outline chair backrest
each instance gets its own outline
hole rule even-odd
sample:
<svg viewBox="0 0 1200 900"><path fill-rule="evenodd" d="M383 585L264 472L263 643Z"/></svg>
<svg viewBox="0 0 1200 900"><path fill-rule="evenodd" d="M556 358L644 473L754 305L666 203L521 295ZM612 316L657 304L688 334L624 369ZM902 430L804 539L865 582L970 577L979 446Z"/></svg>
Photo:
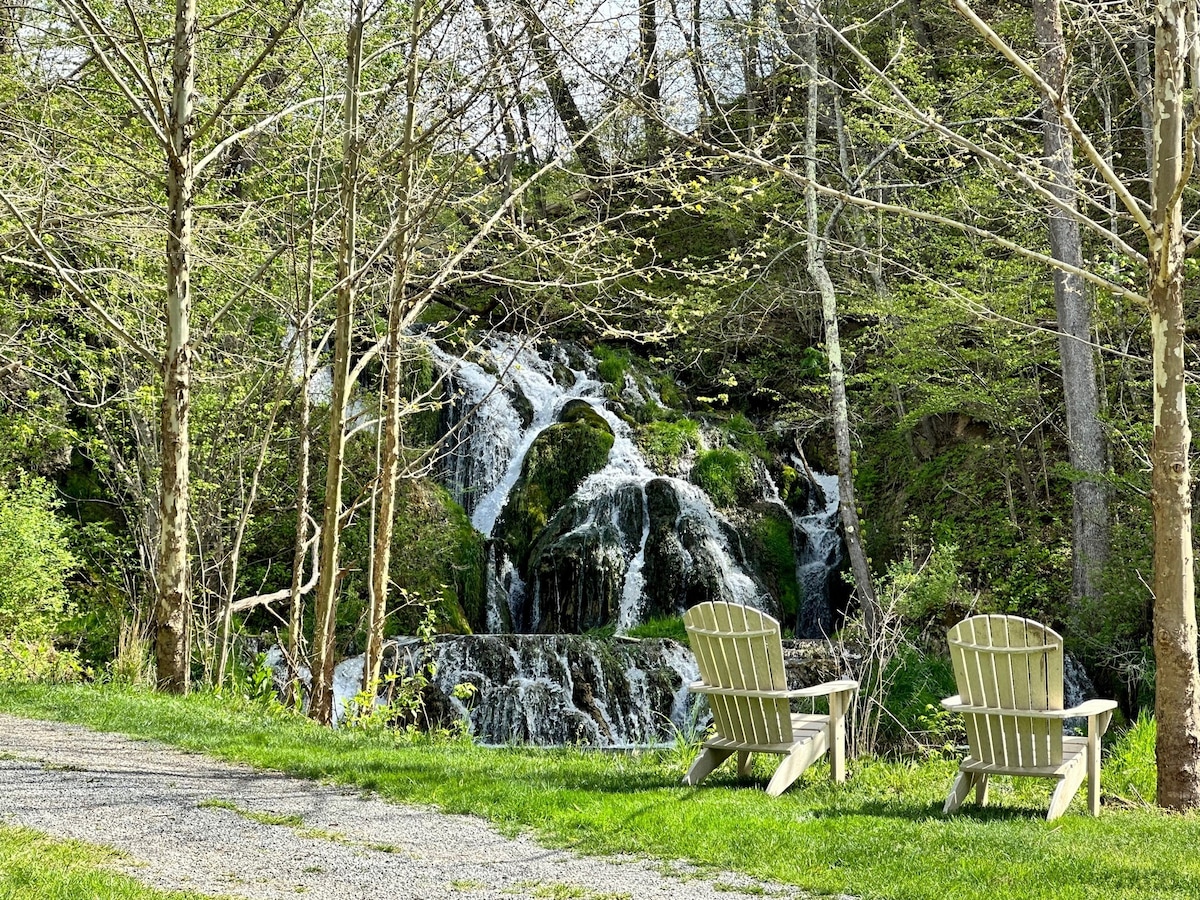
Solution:
<svg viewBox="0 0 1200 900"><path fill-rule="evenodd" d="M1061 710L1063 706L1063 659L1062 638L1049 627L1017 616L982 615L969 618L953 626L948 633L950 653L960 697L965 704L1007 710ZM1062 762L1062 721L1018 716L965 714L965 723L972 756L984 762L1017 768L1057 765Z"/></svg>
<svg viewBox="0 0 1200 900"><path fill-rule="evenodd" d="M722 602L704 602L687 610L684 619L703 682L709 686L737 690L787 690L778 620L750 607ZM762 745L788 743L793 740L792 722L788 700L740 696L733 694L708 694L716 729L722 737L743 743Z"/></svg>

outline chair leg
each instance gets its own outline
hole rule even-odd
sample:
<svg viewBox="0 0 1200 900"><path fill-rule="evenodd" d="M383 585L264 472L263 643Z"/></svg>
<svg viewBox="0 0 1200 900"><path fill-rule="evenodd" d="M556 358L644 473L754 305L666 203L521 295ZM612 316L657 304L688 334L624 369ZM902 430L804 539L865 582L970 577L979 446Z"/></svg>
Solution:
<svg viewBox="0 0 1200 900"><path fill-rule="evenodd" d="M1047 821L1051 821L1062 815L1079 789L1088 770L1085 760L1080 758L1069 770L1062 775L1052 795L1047 815Z"/></svg>
<svg viewBox="0 0 1200 900"><path fill-rule="evenodd" d="M953 783L943 808L943 815L947 815L956 811L964 801L975 781L974 773L966 771L960 769Z"/></svg>
<svg viewBox="0 0 1200 900"><path fill-rule="evenodd" d="M975 773L974 784L976 795L976 801L978 805L982 807L987 805L988 799L989 775L985 773Z"/></svg>
<svg viewBox="0 0 1200 900"><path fill-rule="evenodd" d="M785 757L776 770L767 787L767 795L774 797L780 796L825 750L821 742L810 740L795 748Z"/></svg>
<svg viewBox="0 0 1200 900"><path fill-rule="evenodd" d="M830 719L828 740L831 777L835 782L843 782L846 778L845 753L845 721L848 693L836 692L829 696Z"/></svg>
<svg viewBox="0 0 1200 900"><path fill-rule="evenodd" d="M728 757L732 755L733 750L722 750L710 748L705 748L695 760L684 777L682 783L689 786L697 785Z"/></svg>
<svg viewBox="0 0 1200 900"><path fill-rule="evenodd" d="M1087 751L1088 759L1087 763L1088 769L1088 803L1089 811L1092 816L1098 816L1100 812L1100 733L1102 729L1097 726L1096 716L1089 717L1088 726L1088 747Z"/></svg>
<svg viewBox="0 0 1200 900"><path fill-rule="evenodd" d="M737 758L737 770L739 775L743 777L748 777L751 773L751 766L753 754L749 751L738 751Z"/></svg>

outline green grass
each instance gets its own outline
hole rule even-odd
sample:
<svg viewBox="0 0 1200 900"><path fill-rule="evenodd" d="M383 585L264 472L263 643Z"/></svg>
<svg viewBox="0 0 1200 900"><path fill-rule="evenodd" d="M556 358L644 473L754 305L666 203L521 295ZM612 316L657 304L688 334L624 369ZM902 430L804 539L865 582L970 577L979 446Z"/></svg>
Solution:
<svg viewBox="0 0 1200 900"><path fill-rule="evenodd" d="M628 636L639 638L667 638L672 639L686 646L691 646L682 617L663 617L653 618L628 630Z"/></svg>
<svg viewBox="0 0 1200 900"><path fill-rule="evenodd" d="M0 900L161 900L199 900L208 896L191 892L157 891L113 870L113 862L121 857L114 850L74 841L55 840L29 829L0 825Z"/></svg>
<svg viewBox="0 0 1200 900"><path fill-rule="evenodd" d="M687 759L680 753L609 754L576 750L486 749L463 743L402 743L387 734L324 730L303 720L201 694L180 700L113 688L6 686L0 689L0 711L60 719L167 742L228 759L377 791L388 799L432 804L446 811L487 817L508 833L530 832L547 844L593 853L631 852L665 860L686 860L709 871L726 870L797 885L814 892L902 900L1038 898L1194 898L1200 895L1200 817L1169 815L1123 802L1106 808L1098 820L1085 815L1080 797L1065 818L1044 822L1050 784L1028 779L995 779L992 806L982 811L968 804L961 814L945 820L939 810L956 768L955 761L938 758L925 762L856 761L847 785L829 784L825 765L816 766L782 797L773 801L762 792L770 767L761 760L751 781L739 781L728 765L695 790L677 786Z"/></svg>
<svg viewBox="0 0 1200 900"><path fill-rule="evenodd" d="M278 814L254 810L243 807L231 800L220 798L214 798L202 801L197 805L201 808L217 808L231 811L248 820L259 824L297 828L303 825L303 818L296 814Z"/></svg>

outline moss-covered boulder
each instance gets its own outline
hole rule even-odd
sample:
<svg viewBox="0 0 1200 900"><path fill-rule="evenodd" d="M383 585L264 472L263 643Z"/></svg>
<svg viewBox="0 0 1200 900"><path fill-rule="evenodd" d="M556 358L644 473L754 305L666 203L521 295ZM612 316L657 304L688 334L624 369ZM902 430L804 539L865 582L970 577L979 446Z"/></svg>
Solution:
<svg viewBox="0 0 1200 900"><path fill-rule="evenodd" d="M679 615L692 606L704 601L717 600L751 603L772 615L779 616L778 605L747 560L741 537L727 521L717 517L701 502L695 487L668 478L655 478L646 484L645 493L649 519L643 569L645 603L643 613L645 619Z"/></svg>
<svg viewBox="0 0 1200 900"><path fill-rule="evenodd" d="M438 606L442 630L451 633L470 633L483 627L485 615L485 565L484 536L474 529L465 513L444 488L429 479L405 479L399 483L390 570L392 583ZM420 616L420 608L398 605L390 609L388 632L394 634L412 634Z"/></svg>
<svg viewBox="0 0 1200 900"><path fill-rule="evenodd" d="M630 561L637 552L644 530L644 501L640 486L632 481L614 484L611 488L585 500L573 498L556 514L538 538L530 555L530 582L538 600L536 611L530 608L530 621L522 623L523 629L545 633L584 633L617 623Z"/></svg>
<svg viewBox="0 0 1200 900"><path fill-rule="evenodd" d="M801 592L797 580L797 567L793 538L793 522L785 509L775 503L758 503L746 510L738 517L737 524L746 553L747 560L755 574L777 600L785 623L792 623L799 609Z"/></svg>
<svg viewBox="0 0 1200 900"><path fill-rule="evenodd" d="M564 408L558 423L543 430L534 441L525 458L520 475L510 494L493 532L493 538L501 541L509 556L523 575L529 572L529 557L534 543L551 518L567 501L586 477L604 466L614 442L612 429L590 404L583 401L573 401Z"/></svg>

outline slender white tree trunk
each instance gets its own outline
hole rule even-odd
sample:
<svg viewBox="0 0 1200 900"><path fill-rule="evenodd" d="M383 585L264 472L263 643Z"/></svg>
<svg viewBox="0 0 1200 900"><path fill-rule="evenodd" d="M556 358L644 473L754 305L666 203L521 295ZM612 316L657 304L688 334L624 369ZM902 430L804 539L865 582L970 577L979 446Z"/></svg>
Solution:
<svg viewBox="0 0 1200 900"><path fill-rule="evenodd" d="M342 232L339 246L337 303L325 498L321 538L320 571L316 594L310 715L322 724L333 724L333 681L336 613L339 582L340 539L343 513L342 492L346 438L345 420L350 388L350 362L352 325L357 289L355 248L357 236L358 176L361 134L359 104L363 30L363 0L355 0L347 41L347 70L343 130L343 168L341 176Z"/></svg>
<svg viewBox="0 0 1200 900"><path fill-rule="evenodd" d="M166 346L162 366L163 388L161 420L160 548L156 575L157 589L155 653L158 685L163 690L179 693L188 691L190 666L188 640L189 597L188 584L189 427L191 343L190 330L191 287L190 276L194 182L193 161L195 53L198 21L195 0L177 0L172 70L173 91L170 109L167 154L168 225L167 250Z"/></svg>
<svg viewBox="0 0 1200 900"><path fill-rule="evenodd" d="M395 267L390 293L388 330L384 354L386 370L383 443L379 476L379 502L374 546L371 601L368 612L367 642L362 687L372 691L379 681L389 582L391 547L394 525L402 432L401 406L403 389L401 349L404 342L404 328L410 302L407 295L409 265L414 244L412 207L415 164L415 135L419 73L419 41L422 29L422 1L416 0L411 9L409 56L406 77L406 104L399 189L400 198L393 249Z"/></svg>
<svg viewBox="0 0 1200 900"><path fill-rule="evenodd" d="M826 244L821 235L818 211L816 159L817 153L817 114L821 99L816 36L815 28L809 27L803 36L803 49L808 79L805 145L806 258L808 271L821 295L826 354L829 361L830 407L838 464L840 502L839 510L852 571L868 634L873 637L877 631L879 616L873 582L863 543L854 487L848 404L845 387L845 376L841 352L836 291L824 260Z"/></svg>
<svg viewBox="0 0 1200 900"><path fill-rule="evenodd" d="M1190 173L1184 166L1184 82L1189 43L1187 0L1158 0L1155 19L1154 150L1151 174L1152 233L1148 255L1154 386L1154 426L1151 450L1155 572L1154 637L1156 677L1158 804L1180 810L1200 807L1200 677L1198 673L1190 467L1191 434L1186 410L1184 284L1185 243L1181 209L1182 185Z"/></svg>

